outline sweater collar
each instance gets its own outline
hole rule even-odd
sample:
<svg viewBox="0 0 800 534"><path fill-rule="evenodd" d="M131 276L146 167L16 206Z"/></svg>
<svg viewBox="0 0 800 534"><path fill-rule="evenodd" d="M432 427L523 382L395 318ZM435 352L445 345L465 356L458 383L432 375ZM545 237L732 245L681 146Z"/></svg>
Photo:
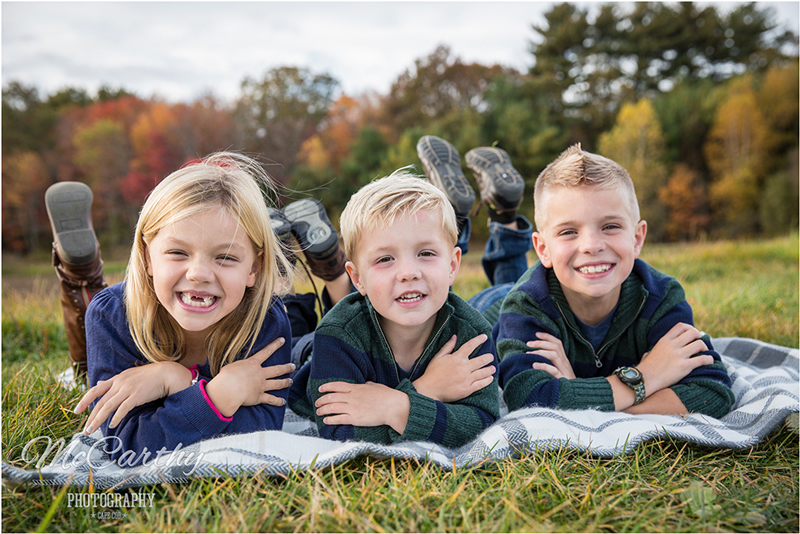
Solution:
<svg viewBox="0 0 800 534"><path fill-rule="evenodd" d="M613 337L620 331L624 330L637 316L649 293L640 274L643 267L646 271L646 264L640 260L636 260L633 270L622 284L615 314L607 338ZM570 308L561 286L553 270L546 269L544 274L549 295L558 308L565 311L563 319L567 321L573 328L580 331L574 314Z"/></svg>
<svg viewBox="0 0 800 534"><path fill-rule="evenodd" d="M447 324L455 309L451 301L454 296L454 293L449 293L447 299L442 307L438 312L433 329L417 362L420 362L426 359L430 353L436 353L431 348L440 346L444 343L436 343L437 339L440 337L444 327ZM379 320L379 315L371 303L368 296L363 296L368 310L369 316L373 326L380 335L385 350L394 358L393 352Z"/></svg>

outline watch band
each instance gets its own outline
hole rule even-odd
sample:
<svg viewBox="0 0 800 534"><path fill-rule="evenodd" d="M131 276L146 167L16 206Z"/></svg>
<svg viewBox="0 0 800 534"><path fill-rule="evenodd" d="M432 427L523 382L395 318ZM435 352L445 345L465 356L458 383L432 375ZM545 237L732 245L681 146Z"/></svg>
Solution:
<svg viewBox="0 0 800 534"><path fill-rule="evenodd" d="M622 383L631 388L634 392L636 397L633 405L637 405L644 401L646 397L646 393L642 375L638 369L634 367L620 367L614 371Z"/></svg>

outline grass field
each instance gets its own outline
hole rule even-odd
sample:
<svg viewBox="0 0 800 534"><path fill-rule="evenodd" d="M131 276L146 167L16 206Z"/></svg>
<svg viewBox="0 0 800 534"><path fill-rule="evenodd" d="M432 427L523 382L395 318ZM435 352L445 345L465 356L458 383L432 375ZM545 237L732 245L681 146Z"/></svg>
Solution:
<svg viewBox="0 0 800 534"><path fill-rule="evenodd" d="M557 532L594 531L707 531L798 532L798 480L800 451L796 426L785 423L753 449L737 450L707 449L665 439L646 443L627 456L603 460L575 451L536 451L523 457L451 472L418 462L361 458L330 469L297 473L281 479L262 477L208 481L144 488L154 494L154 507L121 510L125 518L92 518L92 510L68 507L67 489L31 487L2 491L2 531L16 531L172 531L429 531L466 532L538 531ZM660 270L676 276L685 287L698 327L715 337L742 336L793 347L798 347L798 235L766 241L646 245L642 257ZM34 437L67 438L80 429L85 418L71 413L81 393L57 387L54 376L66 367L67 351L54 279L46 260L35 262L3 258L2 371L2 460L23 468L22 447ZM454 291L466 298L486 285L477 248L465 257ZM107 261L110 282L119 281L125 261Z"/></svg>

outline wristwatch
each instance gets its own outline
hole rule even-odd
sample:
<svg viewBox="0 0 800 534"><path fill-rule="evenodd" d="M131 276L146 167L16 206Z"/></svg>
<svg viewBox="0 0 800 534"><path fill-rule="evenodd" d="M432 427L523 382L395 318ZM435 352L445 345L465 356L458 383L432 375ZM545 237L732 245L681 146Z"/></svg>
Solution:
<svg viewBox="0 0 800 534"><path fill-rule="evenodd" d="M636 396L634 404L635 406L645 400L646 396L645 387L642 374L636 367L620 367L614 371L622 383L633 389Z"/></svg>

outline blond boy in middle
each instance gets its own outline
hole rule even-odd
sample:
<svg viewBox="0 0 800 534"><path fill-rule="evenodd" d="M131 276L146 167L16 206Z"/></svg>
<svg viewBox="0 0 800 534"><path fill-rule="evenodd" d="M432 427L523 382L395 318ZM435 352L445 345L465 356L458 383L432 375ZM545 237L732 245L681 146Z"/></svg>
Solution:
<svg viewBox="0 0 800 534"><path fill-rule="evenodd" d="M405 173L397 173L366 185L350 199L339 220L347 261L346 268L357 291L350 294L325 315L316 329L311 360L298 371L290 400L293 411L316 420L321 437L343 441L354 440L388 444L404 441L427 441L454 448L472 440L499 417L499 399L496 372L498 365L489 322L478 312L450 290L460 267L461 251L457 246L457 226L455 213L444 193L427 181Z"/></svg>

